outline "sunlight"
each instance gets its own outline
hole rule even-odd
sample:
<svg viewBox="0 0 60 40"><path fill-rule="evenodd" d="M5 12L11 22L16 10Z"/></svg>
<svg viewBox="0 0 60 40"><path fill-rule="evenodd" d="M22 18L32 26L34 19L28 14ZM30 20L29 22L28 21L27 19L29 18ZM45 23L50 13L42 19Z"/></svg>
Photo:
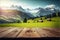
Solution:
<svg viewBox="0 0 60 40"><path fill-rule="evenodd" d="M7 0L3 1L5 0L0 0L0 7L6 8L4 7L10 7L13 3L10 1L5 1Z"/></svg>
<svg viewBox="0 0 60 40"><path fill-rule="evenodd" d="M28 9L32 9L35 8L24 3L20 2L17 3L16 1L6 0L0 0L0 7L4 9L9 8L13 5L15 6L19 6L17 7L21 6L25 9L30 8Z"/></svg>

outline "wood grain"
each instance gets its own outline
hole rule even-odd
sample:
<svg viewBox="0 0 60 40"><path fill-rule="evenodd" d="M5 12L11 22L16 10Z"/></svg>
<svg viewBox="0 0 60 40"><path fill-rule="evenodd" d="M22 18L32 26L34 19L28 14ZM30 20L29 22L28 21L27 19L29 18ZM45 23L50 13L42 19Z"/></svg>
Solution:
<svg viewBox="0 0 60 40"><path fill-rule="evenodd" d="M2 28L1 26L0 31L0 38L4 37L9 38L16 38L23 37L27 38L30 37L28 38L41 37L60 37L60 28L23 28L11 27L4 27Z"/></svg>

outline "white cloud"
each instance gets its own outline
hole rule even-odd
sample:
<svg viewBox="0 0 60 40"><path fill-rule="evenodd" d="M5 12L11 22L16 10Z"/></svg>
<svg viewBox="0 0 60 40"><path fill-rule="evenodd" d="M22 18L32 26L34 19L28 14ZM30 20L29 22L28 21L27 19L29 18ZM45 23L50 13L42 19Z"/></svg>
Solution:
<svg viewBox="0 0 60 40"><path fill-rule="evenodd" d="M31 8L29 9L35 8L24 3L20 2L13 1L9 0L0 0L0 7L4 8L8 8L12 6L13 5L18 6L22 6L24 9L29 8Z"/></svg>
<svg viewBox="0 0 60 40"><path fill-rule="evenodd" d="M34 14L38 12L40 10L32 10L28 12L34 13Z"/></svg>
<svg viewBox="0 0 60 40"><path fill-rule="evenodd" d="M55 5L51 4L53 5L48 5L44 8L55 8Z"/></svg>

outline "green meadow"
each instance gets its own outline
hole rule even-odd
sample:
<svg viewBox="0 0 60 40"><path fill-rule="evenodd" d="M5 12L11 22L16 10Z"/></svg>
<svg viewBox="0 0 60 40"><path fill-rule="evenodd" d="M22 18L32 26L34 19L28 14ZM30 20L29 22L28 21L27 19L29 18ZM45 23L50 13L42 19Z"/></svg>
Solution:
<svg viewBox="0 0 60 40"><path fill-rule="evenodd" d="M36 21L41 19L40 18L36 18L33 20L31 19L26 22L28 23L22 23L24 22L20 23L12 23L0 24L0 27L16 27L29 28L60 28L60 17L54 17L50 19L53 21L46 21L48 20L43 17L42 20L43 18L43 22L38 22Z"/></svg>

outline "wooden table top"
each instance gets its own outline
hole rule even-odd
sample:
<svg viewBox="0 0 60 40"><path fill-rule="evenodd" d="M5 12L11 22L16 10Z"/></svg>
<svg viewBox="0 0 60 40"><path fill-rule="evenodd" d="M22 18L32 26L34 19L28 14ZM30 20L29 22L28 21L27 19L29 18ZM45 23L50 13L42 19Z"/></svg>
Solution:
<svg viewBox="0 0 60 40"><path fill-rule="evenodd" d="M11 27L0 27L0 38L5 38L3 37L8 38L17 38L21 37L28 38L29 36L29 38L42 37L60 37L60 28L23 28Z"/></svg>

